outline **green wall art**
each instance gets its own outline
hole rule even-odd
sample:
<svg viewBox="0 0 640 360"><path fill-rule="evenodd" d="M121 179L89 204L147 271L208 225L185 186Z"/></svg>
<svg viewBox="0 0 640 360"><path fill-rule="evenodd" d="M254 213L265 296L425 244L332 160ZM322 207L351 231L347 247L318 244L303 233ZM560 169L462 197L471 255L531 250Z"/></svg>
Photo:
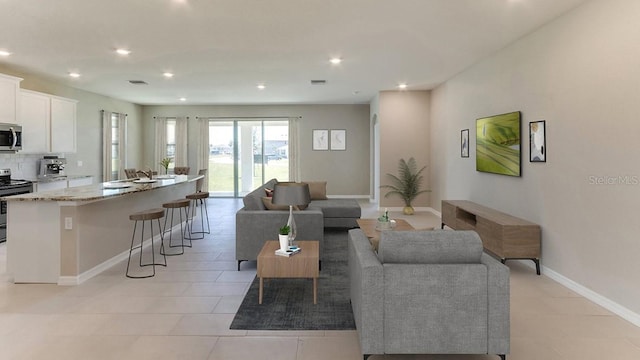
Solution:
<svg viewBox="0 0 640 360"><path fill-rule="evenodd" d="M476 119L476 171L513 176L521 176L521 113L519 111Z"/></svg>

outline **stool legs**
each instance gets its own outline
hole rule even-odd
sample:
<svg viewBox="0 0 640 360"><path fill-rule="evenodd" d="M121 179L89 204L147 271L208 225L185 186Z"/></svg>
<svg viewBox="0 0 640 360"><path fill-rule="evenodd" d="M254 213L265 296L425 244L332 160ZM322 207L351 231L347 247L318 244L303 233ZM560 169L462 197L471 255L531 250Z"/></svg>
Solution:
<svg viewBox="0 0 640 360"><path fill-rule="evenodd" d="M165 216L165 220L164 229L163 233L169 232L169 248L179 247L181 248L180 252L176 253L162 253L166 256L171 256L180 255L184 254L184 247L192 247L191 240L191 234L189 231L188 207L181 207L183 208L167 208L167 213ZM180 226L181 240L180 245L172 245L172 230L174 219L174 209L178 209L179 214ZM171 216L170 222L168 227L167 222L169 219L169 209L171 210ZM185 245L184 241L185 239L189 240L189 244ZM184 208L184 214L185 218L183 221L183 210ZM190 236L185 236L188 231ZM186 223L183 228L183 224L186 220Z"/></svg>
<svg viewBox="0 0 640 360"><path fill-rule="evenodd" d="M191 235L196 234L200 234L200 236L192 238L192 239L196 240L204 238L204 234L210 234L210 227L208 215L208 210L207 203L206 199L191 199L190 203L191 213L191 229L190 231ZM194 231L193 228L194 220L196 213L197 201L201 201L200 211L201 231ZM206 218L207 229L205 232L204 224Z"/></svg>
<svg viewBox="0 0 640 360"><path fill-rule="evenodd" d="M127 265L126 276L130 278L147 278L155 276L155 265L167 267L166 258L163 253L164 251L164 243L163 234L159 218L157 219L158 227L158 231L160 235L161 239L160 254L163 255L164 263L156 263L155 260L154 241L153 230L153 221L149 220L150 224L151 236L151 251L152 259L151 263L143 263L143 252L144 238L145 220L139 220L143 222L142 223L141 236L140 245L134 247L135 236L138 220L135 221L134 226L131 242L129 257ZM129 270L130 266L132 251L140 247L139 267L152 266L152 274L143 276L134 276L129 274Z"/></svg>

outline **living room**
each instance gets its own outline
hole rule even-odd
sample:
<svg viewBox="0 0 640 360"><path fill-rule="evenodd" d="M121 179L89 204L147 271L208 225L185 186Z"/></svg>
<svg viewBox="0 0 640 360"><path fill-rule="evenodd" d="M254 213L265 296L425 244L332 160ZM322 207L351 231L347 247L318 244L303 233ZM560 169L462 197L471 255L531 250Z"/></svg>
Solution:
<svg viewBox="0 0 640 360"><path fill-rule="evenodd" d="M440 200L467 199L540 224L542 228L542 273L639 327L640 325L640 291L637 286L640 265L635 256L640 250L636 235L640 229L634 219L634 205L640 194L634 165L639 149L633 144L640 125L634 117L640 109L637 99L639 76L636 59L640 56L638 23L639 3L622 0L588 1L476 63L429 91L380 91L369 104L307 105L141 105L77 89L0 62L0 73L23 77L22 88L78 99L78 153L67 155L70 172L78 171L78 160L84 163L82 170L100 178L101 168L100 125L99 110L106 109L129 114L131 142L127 145L133 166L144 166L152 162L153 144L149 136L154 116L295 116L302 116L301 144L307 143L301 179L327 179L329 195L379 200L379 208L402 206L397 200L379 197L377 184L384 183L384 173L395 173L398 158L412 156L428 167L428 187L432 192L415 203L416 207L440 210ZM547 142L552 151L544 164L528 162L527 132L522 137L522 177L511 177L476 173L473 134L469 158L460 158L460 131L474 128L476 118L521 110L523 130L530 121L546 120ZM310 147L312 129L347 129L348 152L313 152ZM374 127L378 123L380 132L380 163L373 161Z"/></svg>

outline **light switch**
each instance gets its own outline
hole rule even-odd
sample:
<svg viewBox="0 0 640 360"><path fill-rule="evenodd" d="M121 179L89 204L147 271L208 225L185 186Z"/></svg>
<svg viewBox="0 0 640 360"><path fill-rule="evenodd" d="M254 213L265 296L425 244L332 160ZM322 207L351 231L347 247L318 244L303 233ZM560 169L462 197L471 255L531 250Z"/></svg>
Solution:
<svg viewBox="0 0 640 360"><path fill-rule="evenodd" d="M71 230L72 228L72 217L65 217L65 229L67 230Z"/></svg>
<svg viewBox="0 0 640 360"><path fill-rule="evenodd" d="M77 166L80 167L84 166L83 165L83 161L79 160L77 162Z"/></svg>

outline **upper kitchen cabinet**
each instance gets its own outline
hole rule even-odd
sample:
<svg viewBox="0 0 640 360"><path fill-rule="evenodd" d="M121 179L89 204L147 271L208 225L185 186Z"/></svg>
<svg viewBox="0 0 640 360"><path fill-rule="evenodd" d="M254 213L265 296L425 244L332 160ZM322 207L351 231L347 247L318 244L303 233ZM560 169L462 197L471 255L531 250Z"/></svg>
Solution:
<svg viewBox="0 0 640 360"><path fill-rule="evenodd" d="M56 97L52 97L51 102L51 152L74 153L76 152L76 111L77 101L74 100Z"/></svg>
<svg viewBox="0 0 640 360"><path fill-rule="evenodd" d="M72 153L76 151L76 109L77 101L28 90L20 90L20 115L17 122L23 126L23 153Z"/></svg>
<svg viewBox="0 0 640 360"><path fill-rule="evenodd" d="M0 74L0 123L16 123L19 106L19 85L22 80L23 79L7 75Z"/></svg>

